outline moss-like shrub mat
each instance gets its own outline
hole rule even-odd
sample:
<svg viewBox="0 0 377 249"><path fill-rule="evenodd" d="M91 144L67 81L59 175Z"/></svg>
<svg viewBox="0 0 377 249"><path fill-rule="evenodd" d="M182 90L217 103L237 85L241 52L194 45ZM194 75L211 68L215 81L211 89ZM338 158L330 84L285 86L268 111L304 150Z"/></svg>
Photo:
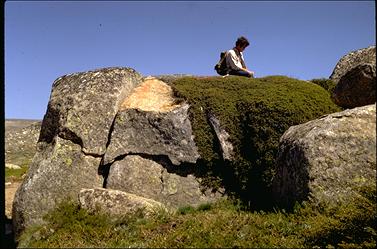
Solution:
<svg viewBox="0 0 377 249"><path fill-rule="evenodd" d="M201 156L198 166L205 178L204 183L210 186L223 186L229 191L235 193L244 200L256 203L269 205L270 198L268 194L268 189L274 174L274 163L280 137L290 126L300 124L320 117L326 114L337 112L342 110L331 101L329 92L319 85L307 81L303 81L283 76L271 76L253 79L236 76L227 77L185 77L174 79L169 82L172 86L177 97L191 104L190 115L196 142ZM220 121L222 126L230 135L230 140L234 147L235 157L231 162L224 162L218 142L214 132L209 124L207 117L208 113L214 114Z"/></svg>
<svg viewBox="0 0 377 249"><path fill-rule="evenodd" d="M310 82L314 83L322 87L330 93L330 95L331 95L336 85L337 84L330 79L322 78L318 78L320 79L312 79Z"/></svg>

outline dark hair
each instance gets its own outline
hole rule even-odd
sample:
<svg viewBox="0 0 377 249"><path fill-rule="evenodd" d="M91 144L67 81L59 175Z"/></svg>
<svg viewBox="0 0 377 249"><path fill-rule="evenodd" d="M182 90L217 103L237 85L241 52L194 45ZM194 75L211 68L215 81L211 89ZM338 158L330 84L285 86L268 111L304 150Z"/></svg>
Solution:
<svg viewBox="0 0 377 249"><path fill-rule="evenodd" d="M248 40L244 37L242 36L238 38L236 42L236 46L240 45L238 46L242 47L246 47L250 44Z"/></svg>

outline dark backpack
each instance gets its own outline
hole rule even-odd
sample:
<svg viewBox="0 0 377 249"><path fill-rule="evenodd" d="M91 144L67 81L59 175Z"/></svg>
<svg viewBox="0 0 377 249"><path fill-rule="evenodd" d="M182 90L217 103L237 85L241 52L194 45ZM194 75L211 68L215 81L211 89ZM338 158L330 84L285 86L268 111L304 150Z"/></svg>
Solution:
<svg viewBox="0 0 377 249"><path fill-rule="evenodd" d="M228 73L228 69L226 63L226 58L225 60L227 52L228 51L222 51L220 55L220 59L218 63L216 64L214 68L219 75L226 75Z"/></svg>

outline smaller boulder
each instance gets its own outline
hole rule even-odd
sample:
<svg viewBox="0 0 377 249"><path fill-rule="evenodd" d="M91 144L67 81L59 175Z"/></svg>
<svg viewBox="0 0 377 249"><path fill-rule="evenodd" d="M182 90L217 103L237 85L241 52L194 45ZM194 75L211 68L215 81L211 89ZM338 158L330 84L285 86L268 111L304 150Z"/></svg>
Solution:
<svg viewBox="0 0 377 249"><path fill-rule="evenodd" d="M160 210L167 210L164 205L156 201L128 193L122 191L109 189L99 188L95 188L93 189L82 189L79 194L79 201L81 208L83 208L93 212L100 211L110 215L111 216L115 216L131 214L141 211L145 216L149 216Z"/></svg>
<svg viewBox="0 0 377 249"><path fill-rule="evenodd" d="M338 83L341 78L348 72L357 66L363 64L376 64L376 48L375 46L371 46L366 48L356 50L349 53L341 58L336 65L330 77L330 78L333 82Z"/></svg>
<svg viewBox="0 0 377 249"><path fill-rule="evenodd" d="M332 98L336 104L345 108L352 108L372 104L376 102L376 64L362 64L355 67L343 75L336 86L333 92Z"/></svg>
<svg viewBox="0 0 377 249"><path fill-rule="evenodd" d="M272 187L275 199L279 204L290 206L297 202L308 200L315 204L337 205L346 201L352 201L357 193L357 188L364 185L371 185L376 187L376 105L369 105L331 114L290 128L281 136L277 158L277 168Z"/></svg>

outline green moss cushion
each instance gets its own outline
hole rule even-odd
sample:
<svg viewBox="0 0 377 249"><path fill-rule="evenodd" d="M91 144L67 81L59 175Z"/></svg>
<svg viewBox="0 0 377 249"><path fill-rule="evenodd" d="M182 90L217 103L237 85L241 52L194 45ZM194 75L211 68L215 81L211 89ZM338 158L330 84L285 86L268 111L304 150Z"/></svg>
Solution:
<svg viewBox="0 0 377 249"><path fill-rule="evenodd" d="M283 76L271 76L253 79L235 76L227 77L186 77L175 79L170 82L175 92L176 96L187 101L191 105L190 112L190 117L194 131L195 141L199 149L201 159L198 165L210 185L214 186L219 183L228 190L235 193L244 199L262 203L269 198L268 191L274 172L274 164L280 137L290 126L300 124L321 117L322 115L340 111L340 108L331 101L329 92L320 86L316 84ZM235 158L230 162L223 162L217 139L206 117L207 112L214 114L220 121L222 127L228 132L235 151Z"/></svg>

